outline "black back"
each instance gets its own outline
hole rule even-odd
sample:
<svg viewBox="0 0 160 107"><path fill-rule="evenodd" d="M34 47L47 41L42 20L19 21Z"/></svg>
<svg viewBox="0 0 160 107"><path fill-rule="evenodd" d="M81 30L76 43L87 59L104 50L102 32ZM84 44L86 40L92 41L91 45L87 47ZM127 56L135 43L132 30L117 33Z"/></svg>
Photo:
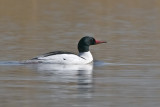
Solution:
<svg viewBox="0 0 160 107"><path fill-rule="evenodd" d="M74 53L62 51L53 51L55 52L50 52L43 55L45 57L53 55L62 54L74 54Z"/></svg>
<svg viewBox="0 0 160 107"><path fill-rule="evenodd" d="M38 59L40 57L45 57L53 55L62 54L74 54L74 53L62 51L56 51L52 52L46 53L42 55L31 59L32 60Z"/></svg>

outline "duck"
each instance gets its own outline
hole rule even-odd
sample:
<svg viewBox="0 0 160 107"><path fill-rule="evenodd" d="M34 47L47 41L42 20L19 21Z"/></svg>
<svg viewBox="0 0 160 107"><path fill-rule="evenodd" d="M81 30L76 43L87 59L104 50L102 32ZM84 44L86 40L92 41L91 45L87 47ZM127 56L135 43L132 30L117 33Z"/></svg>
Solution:
<svg viewBox="0 0 160 107"><path fill-rule="evenodd" d="M29 60L24 61L24 63L28 63L32 64L35 63L39 63L56 64L80 64L80 65L92 63L93 61L93 57L89 49L89 48L91 45L95 45L104 43L108 43L105 41L101 41L97 40L93 37L87 36L82 37L79 41L77 47L79 52L78 55L71 52L59 51L55 51L43 54L39 56L33 58Z"/></svg>

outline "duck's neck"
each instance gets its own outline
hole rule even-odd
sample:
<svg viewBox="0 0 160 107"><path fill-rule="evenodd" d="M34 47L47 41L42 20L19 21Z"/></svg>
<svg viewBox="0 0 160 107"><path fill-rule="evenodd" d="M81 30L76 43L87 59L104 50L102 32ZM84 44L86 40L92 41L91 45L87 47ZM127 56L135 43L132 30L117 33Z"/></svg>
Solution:
<svg viewBox="0 0 160 107"><path fill-rule="evenodd" d="M79 42L78 46L79 56L80 57L87 61L88 62L92 62L93 60L93 58L91 52L89 50L89 45L84 45Z"/></svg>
<svg viewBox="0 0 160 107"><path fill-rule="evenodd" d="M84 59L89 61L93 61L93 57L90 51L86 52L79 52L79 56Z"/></svg>

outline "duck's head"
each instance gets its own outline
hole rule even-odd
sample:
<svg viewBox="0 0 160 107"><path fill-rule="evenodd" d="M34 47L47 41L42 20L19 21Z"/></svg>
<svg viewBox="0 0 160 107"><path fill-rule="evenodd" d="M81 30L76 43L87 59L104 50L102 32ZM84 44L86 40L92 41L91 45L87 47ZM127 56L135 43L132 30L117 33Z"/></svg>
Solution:
<svg viewBox="0 0 160 107"><path fill-rule="evenodd" d="M81 38L78 44L78 48L79 52L88 52L89 51L89 47L90 45L94 45L104 43L108 43L105 41L101 41L95 39L95 38L88 36L84 36L86 37Z"/></svg>

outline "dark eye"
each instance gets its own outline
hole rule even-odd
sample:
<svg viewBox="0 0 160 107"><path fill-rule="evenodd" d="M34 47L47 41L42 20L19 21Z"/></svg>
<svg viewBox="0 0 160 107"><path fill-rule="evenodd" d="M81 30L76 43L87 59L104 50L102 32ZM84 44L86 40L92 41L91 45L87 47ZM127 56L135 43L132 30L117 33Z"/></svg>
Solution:
<svg viewBox="0 0 160 107"><path fill-rule="evenodd" d="M91 45L94 45L95 43L95 39L93 38L92 37L90 41Z"/></svg>

